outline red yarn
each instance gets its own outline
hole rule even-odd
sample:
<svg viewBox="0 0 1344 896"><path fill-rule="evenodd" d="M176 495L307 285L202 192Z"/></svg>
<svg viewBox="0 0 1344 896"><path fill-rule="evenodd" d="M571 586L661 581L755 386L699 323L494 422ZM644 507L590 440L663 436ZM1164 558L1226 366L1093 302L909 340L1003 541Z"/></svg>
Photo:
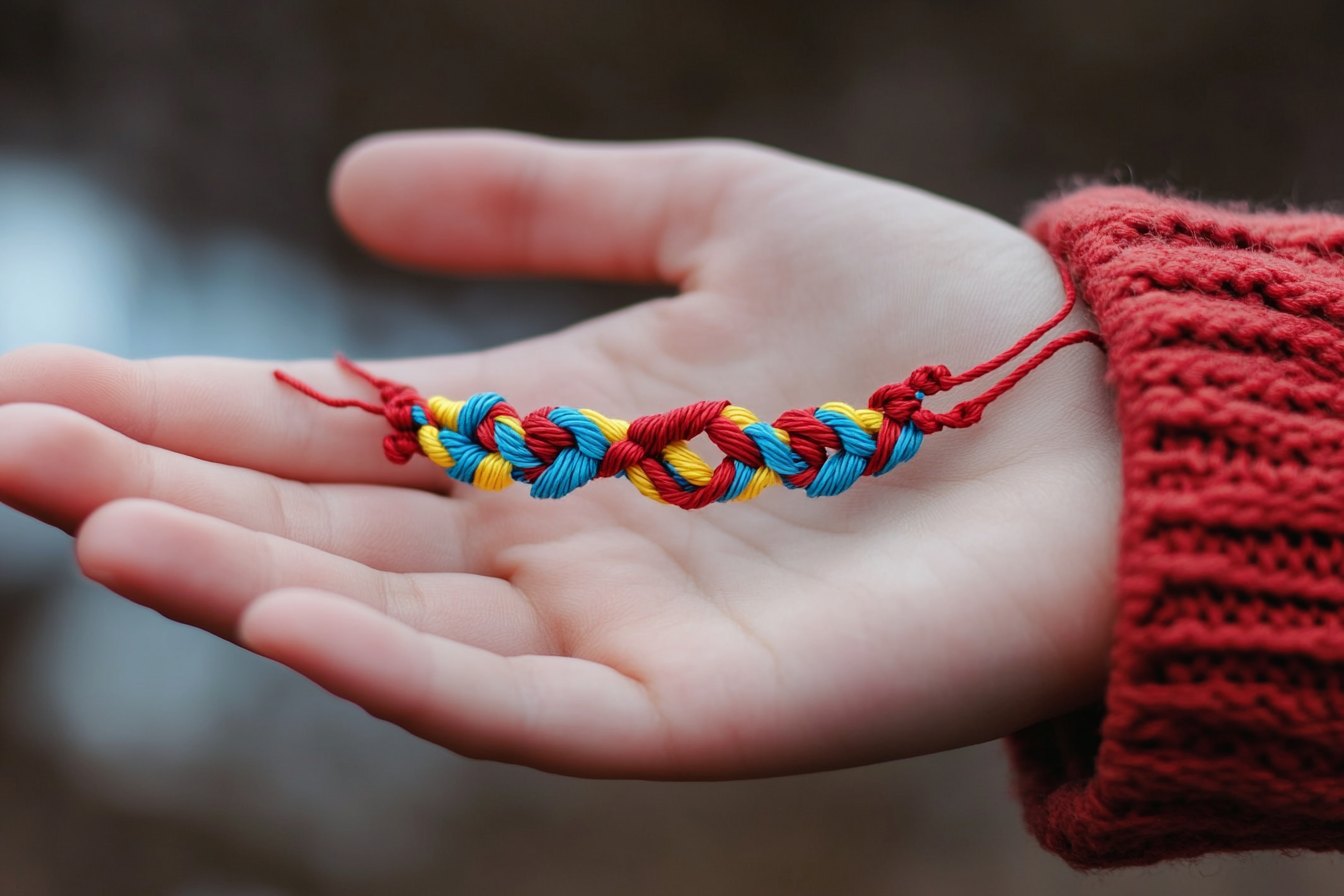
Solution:
<svg viewBox="0 0 1344 896"><path fill-rule="evenodd" d="M1344 392L1344 219L1326 214L1258 214L1151 195L1133 188L1093 188L1040 208L1026 226L1062 262L1101 323L1123 444L1123 498L1117 617L1105 703L1022 731L1010 740L1028 825L1043 844L1079 868L1140 864L1216 851L1272 848L1326 850L1344 848Z"/></svg>
<svg viewBox="0 0 1344 896"><path fill-rule="evenodd" d="M412 409L418 406L427 412L424 400L409 386L375 376L352 362L342 354L336 354L336 360L339 366L365 380L378 389L382 405L355 399L333 398L281 370L272 371L275 378L307 396L334 408L354 407L386 418L395 431L384 437L383 446L386 458L395 464L404 465L420 452L419 442L415 435L416 425L412 417Z"/></svg>

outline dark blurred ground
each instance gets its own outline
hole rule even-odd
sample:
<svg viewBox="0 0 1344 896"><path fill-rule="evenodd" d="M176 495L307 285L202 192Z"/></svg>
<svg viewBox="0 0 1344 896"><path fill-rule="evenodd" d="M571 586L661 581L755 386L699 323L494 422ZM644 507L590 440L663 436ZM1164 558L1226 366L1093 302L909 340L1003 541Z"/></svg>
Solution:
<svg viewBox="0 0 1344 896"><path fill-rule="evenodd" d="M500 341L607 309L638 296L638 291L427 281L361 260L328 223L323 196L326 169L344 144L376 129L442 126L504 127L588 139L639 139L710 135L750 138L943 193L1011 219L1071 175L1173 185L1188 192L1280 205L1344 200L1344 5L1326 0L1087 3L1056 0L881 2L877 0L439 0L0 0L0 152L67 165L103 183L183 239L224 230L260 234L338 272L348 316L371 350L390 354L435 348L359 296L393 295L408 319L466 320L451 349ZM423 832L431 846L407 864L340 875L274 843L282 828L302 840L303 815L268 815L264 793L220 823L201 811L169 812L101 788L56 748L9 725L0 736L0 892L7 896L447 893L570 894L1338 893L1344 884L1332 859L1224 859L1102 878L1078 876L1038 851L1019 828L1002 758L994 745L871 769L735 786L574 782L494 765L463 763L452 807ZM10 581L0 569L0 667L14 670L55 583Z"/></svg>

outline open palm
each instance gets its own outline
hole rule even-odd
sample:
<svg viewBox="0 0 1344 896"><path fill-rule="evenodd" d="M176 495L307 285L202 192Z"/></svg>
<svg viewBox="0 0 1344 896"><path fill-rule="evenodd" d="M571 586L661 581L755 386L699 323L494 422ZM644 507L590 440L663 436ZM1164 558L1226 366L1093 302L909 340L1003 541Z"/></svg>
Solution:
<svg viewBox="0 0 1344 896"><path fill-rule="evenodd" d="M131 362L73 348L39 346L0 358L0 499L78 535L78 557L86 574L134 600L241 642L421 735L463 753L576 774L665 778L754 776L876 761L985 740L1080 704L1098 694L1104 677L1119 489L1118 450L1096 351L1064 352L991 407L978 427L932 435L914 461L829 499L773 488L756 500L687 512L650 502L621 480L596 481L560 501L533 501L522 486L491 494L453 483L424 458L397 468L382 458L383 420L322 406L273 381L271 364L194 357ZM591 407L625 420L703 399L729 398L769 421L784 410L838 399L861 405L872 390L928 363L963 369L999 352L1063 302L1054 263L1022 232L984 214L915 190L756 148L718 143L593 147L501 134L429 134L376 138L350 152L333 181L337 211L357 239L396 263L433 270L661 281L680 291L548 336L481 353L373 364L375 373L455 398L497 390L522 412L544 405ZM324 361L283 366L324 391L368 397L367 387Z"/></svg>

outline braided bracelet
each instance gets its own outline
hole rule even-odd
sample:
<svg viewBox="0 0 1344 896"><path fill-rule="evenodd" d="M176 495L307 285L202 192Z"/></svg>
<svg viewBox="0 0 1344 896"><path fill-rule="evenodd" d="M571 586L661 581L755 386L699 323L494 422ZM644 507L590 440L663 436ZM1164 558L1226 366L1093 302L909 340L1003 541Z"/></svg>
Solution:
<svg viewBox="0 0 1344 896"><path fill-rule="evenodd" d="M979 421L984 408L1061 348L1085 341L1101 346L1100 334L1082 329L1053 340L984 393L939 414L923 408L924 399L997 370L1060 323L1072 309L1076 295L1066 275L1066 303L1057 313L1000 355L955 377L945 365L920 367L903 381L878 388L864 409L837 402L786 412L768 426L748 410L724 400L700 402L626 423L585 408L545 407L522 416L497 393L483 391L462 402L434 396L425 400L410 386L379 378L337 355L338 364L378 388L381 403L329 397L278 369L275 378L330 407L355 407L385 417L394 431L383 439L387 459L403 465L421 453L458 481L496 492L517 481L528 483L533 498L560 498L596 478L625 477L643 494L659 502L695 510L711 503L748 500L775 483L817 497L841 494L863 476L880 476L915 456L925 436L945 428L965 428ZM714 469L690 448L687 441L703 433L725 456Z"/></svg>

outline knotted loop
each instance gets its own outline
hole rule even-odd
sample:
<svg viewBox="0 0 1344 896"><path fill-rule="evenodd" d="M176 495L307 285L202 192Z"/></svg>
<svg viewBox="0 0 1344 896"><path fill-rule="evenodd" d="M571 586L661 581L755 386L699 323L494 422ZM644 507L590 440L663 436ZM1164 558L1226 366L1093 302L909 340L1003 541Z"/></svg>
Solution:
<svg viewBox="0 0 1344 896"><path fill-rule="evenodd" d="M409 386L400 386L395 390L389 389L381 390L384 403L383 413L393 428L401 432L412 433L420 427L414 417L414 410L418 408L427 415L423 400Z"/></svg>
<svg viewBox="0 0 1344 896"><path fill-rule="evenodd" d="M395 432L385 436L383 442L384 453L388 460L398 465L404 465L421 452L419 442L414 436L404 432Z"/></svg>
<svg viewBox="0 0 1344 896"><path fill-rule="evenodd" d="M962 382L960 378L954 377L949 369L943 365L917 367L906 380L906 384L916 392L929 396L945 391Z"/></svg>
<svg viewBox="0 0 1344 896"><path fill-rule="evenodd" d="M911 416L911 422L925 435L936 433L945 428L959 429L968 427L981 421L985 404L972 400L956 405L949 412L937 413L922 408Z"/></svg>
<svg viewBox="0 0 1344 896"><path fill-rule="evenodd" d="M888 384L881 387L870 396L868 407L879 412L898 425L907 422L922 405L918 394L919 390L906 382Z"/></svg>

